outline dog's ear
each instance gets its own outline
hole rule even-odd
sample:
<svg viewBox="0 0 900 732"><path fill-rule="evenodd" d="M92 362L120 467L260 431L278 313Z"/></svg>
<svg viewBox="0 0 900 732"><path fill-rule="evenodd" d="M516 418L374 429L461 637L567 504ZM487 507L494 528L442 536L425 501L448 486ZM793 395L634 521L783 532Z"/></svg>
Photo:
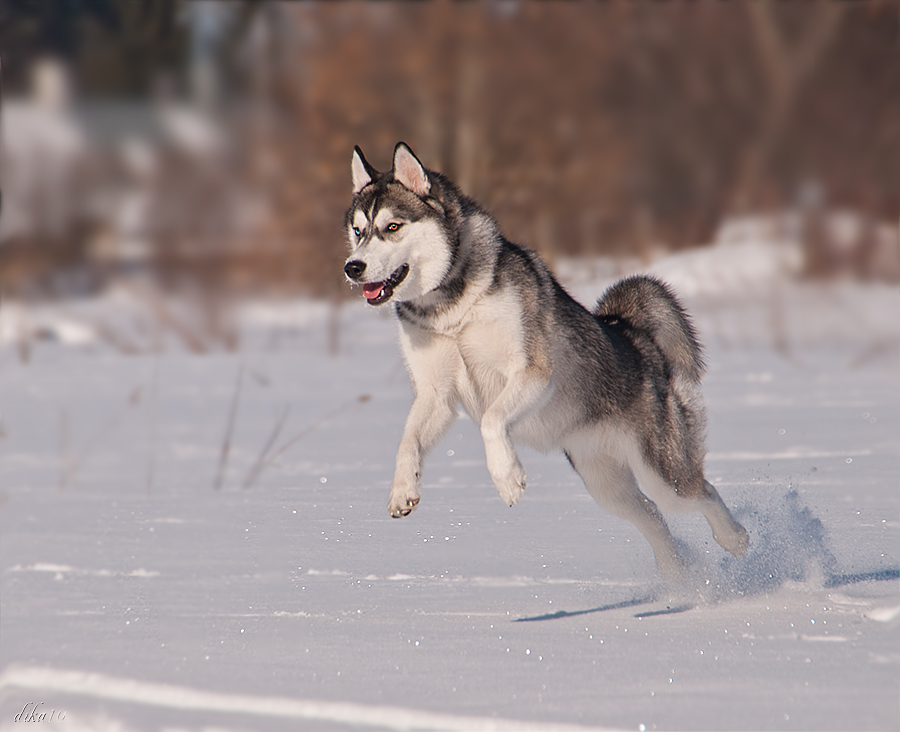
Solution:
<svg viewBox="0 0 900 732"><path fill-rule="evenodd" d="M367 185L375 180L379 174L366 160L359 146L355 146L351 166L352 171L353 193L358 193Z"/></svg>
<svg viewBox="0 0 900 732"><path fill-rule="evenodd" d="M423 197L429 193L431 185L424 167L405 143L399 142L395 148L393 162L393 175L395 180L414 193Z"/></svg>

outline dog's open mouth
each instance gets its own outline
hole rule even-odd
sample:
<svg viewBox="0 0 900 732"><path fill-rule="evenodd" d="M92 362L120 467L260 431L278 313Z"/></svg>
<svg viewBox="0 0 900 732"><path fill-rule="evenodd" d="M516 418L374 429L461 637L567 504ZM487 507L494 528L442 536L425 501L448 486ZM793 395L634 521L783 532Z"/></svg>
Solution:
<svg viewBox="0 0 900 732"><path fill-rule="evenodd" d="M385 281L363 284L363 292L369 304L375 305L383 303L391 298L395 289L405 278L408 274L409 270L409 264L403 264Z"/></svg>

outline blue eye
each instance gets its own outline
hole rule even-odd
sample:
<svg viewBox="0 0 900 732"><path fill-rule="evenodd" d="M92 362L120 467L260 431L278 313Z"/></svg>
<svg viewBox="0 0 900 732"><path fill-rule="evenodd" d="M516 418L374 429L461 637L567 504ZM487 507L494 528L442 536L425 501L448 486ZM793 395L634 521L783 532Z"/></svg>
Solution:
<svg viewBox="0 0 900 732"><path fill-rule="evenodd" d="M360 229L357 227L352 227L353 232L356 237L360 237L361 233Z"/></svg>

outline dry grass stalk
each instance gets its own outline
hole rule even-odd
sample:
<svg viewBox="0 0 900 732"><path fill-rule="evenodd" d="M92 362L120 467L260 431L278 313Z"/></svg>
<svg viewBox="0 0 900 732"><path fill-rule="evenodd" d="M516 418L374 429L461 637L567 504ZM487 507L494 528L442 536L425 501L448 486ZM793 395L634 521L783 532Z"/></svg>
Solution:
<svg viewBox="0 0 900 732"><path fill-rule="evenodd" d="M70 483L76 490L78 485L78 475L84 463L102 441L117 428L128 409L140 403L142 388L137 386L130 394L125 405L113 414L111 418L100 426L79 454L72 459L69 455L69 424L67 414L64 409L61 418L61 436L60 440L61 452L61 460L63 467L60 482L59 490L64 490Z"/></svg>
<svg viewBox="0 0 900 732"><path fill-rule="evenodd" d="M272 456L266 460L261 469L265 469L270 465L285 452L328 420L347 409L354 404L363 404L371 400L371 396L367 394L362 394L356 398L343 403L342 405L322 417L289 440L277 449Z"/></svg>
<svg viewBox="0 0 900 732"><path fill-rule="evenodd" d="M230 453L238 406L241 394L244 368L242 363L238 372L225 433L223 439L220 457L213 486L216 491L221 489L228 460Z"/></svg>
<svg viewBox="0 0 900 732"><path fill-rule="evenodd" d="M160 358L158 350L154 365L149 402L150 414L148 445L147 474L146 487L146 494L149 498L151 494L155 473L155 468L157 448L158 393L158 386L160 363Z"/></svg>
<svg viewBox="0 0 900 732"><path fill-rule="evenodd" d="M249 489L256 481L269 463L266 459L274 444L280 434L286 420L290 411L290 406L286 405L273 431L244 480L242 485L242 489Z"/></svg>

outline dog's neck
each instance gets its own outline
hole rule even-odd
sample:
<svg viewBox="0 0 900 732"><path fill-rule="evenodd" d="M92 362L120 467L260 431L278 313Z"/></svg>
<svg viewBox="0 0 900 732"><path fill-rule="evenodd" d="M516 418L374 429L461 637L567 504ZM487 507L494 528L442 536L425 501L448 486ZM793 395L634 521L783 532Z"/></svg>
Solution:
<svg viewBox="0 0 900 732"><path fill-rule="evenodd" d="M395 310L401 322L434 332L450 335L458 333L464 326L473 307L491 287L502 238L495 222L486 214L480 212L466 218L461 224L458 240L454 242L453 256L447 273L438 287L417 299L396 303Z"/></svg>

